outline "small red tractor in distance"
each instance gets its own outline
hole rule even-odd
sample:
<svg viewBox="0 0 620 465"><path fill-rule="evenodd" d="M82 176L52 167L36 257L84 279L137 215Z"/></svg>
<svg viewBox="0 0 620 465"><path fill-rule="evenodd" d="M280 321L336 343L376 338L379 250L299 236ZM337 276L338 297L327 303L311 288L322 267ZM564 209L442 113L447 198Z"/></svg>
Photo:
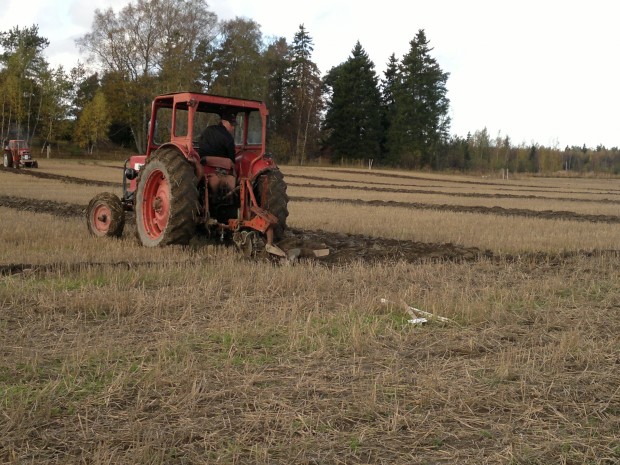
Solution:
<svg viewBox="0 0 620 465"><path fill-rule="evenodd" d="M248 256L266 252L285 257L285 253L273 243L283 235L288 214L288 197L283 176L270 154L266 153L266 131L268 111L263 102L198 93L183 92L159 96L153 100L146 154L131 156L125 163L122 198L108 192L97 195L90 201L87 211L87 223L90 234L101 237L122 235L126 211L134 211L138 238L142 244L149 247L188 243L198 233L207 233L223 240L228 237ZM200 162L198 142L201 131L209 125L218 123L223 112L236 113L235 140L235 162L225 157L207 156Z"/></svg>
<svg viewBox="0 0 620 465"><path fill-rule="evenodd" d="M32 158L28 143L24 140L9 140L7 144L4 148L3 166L8 168L12 167L17 168L25 167L30 168L38 168L38 162Z"/></svg>

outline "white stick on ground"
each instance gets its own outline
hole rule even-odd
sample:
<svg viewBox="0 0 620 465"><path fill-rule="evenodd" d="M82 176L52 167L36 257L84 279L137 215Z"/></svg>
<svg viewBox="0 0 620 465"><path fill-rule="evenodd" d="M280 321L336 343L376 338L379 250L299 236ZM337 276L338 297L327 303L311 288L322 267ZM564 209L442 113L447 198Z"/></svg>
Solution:
<svg viewBox="0 0 620 465"><path fill-rule="evenodd" d="M425 316L429 318L444 322L448 322L453 323L453 321L445 317L439 316L429 312L422 310L403 304L403 306L408 313L413 314L414 318L418 318L417 314ZM381 303L386 304L394 304L394 302L389 301L385 298L381 298Z"/></svg>

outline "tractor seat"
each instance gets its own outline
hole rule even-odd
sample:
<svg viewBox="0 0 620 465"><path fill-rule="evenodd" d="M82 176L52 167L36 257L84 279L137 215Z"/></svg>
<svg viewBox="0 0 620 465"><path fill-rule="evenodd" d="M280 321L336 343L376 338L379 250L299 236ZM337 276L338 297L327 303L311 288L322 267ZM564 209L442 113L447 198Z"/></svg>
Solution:
<svg viewBox="0 0 620 465"><path fill-rule="evenodd" d="M226 157L210 156L204 157L205 161L205 165L208 166L225 170L228 172L232 172L234 169L234 164L232 160Z"/></svg>
<svg viewBox="0 0 620 465"><path fill-rule="evenodd" d="M226 192L230 192L234 190L236 186L236 178L234 175L234 163L229 158L213 156L205 156L205 165L215 169L215 172L207 174L207 184L211 192L216 192L224 190Z"/></svg>

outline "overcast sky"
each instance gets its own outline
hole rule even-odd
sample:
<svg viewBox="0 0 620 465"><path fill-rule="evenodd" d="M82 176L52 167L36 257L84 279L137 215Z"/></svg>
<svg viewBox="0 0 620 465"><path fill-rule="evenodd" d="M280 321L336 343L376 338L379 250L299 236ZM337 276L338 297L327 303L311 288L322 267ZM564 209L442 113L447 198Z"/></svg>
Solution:
<svg viewBox="0 0 620 465"><path fill-rule="evenodd" d="M513 144L538 144L563 148L567 145L620 147L620 85L619 34L617 28L616 2L609 0L468 0L385 0L377 2L363 2L359 0L316 0L301 2L286 0L208 0L208 6L221 20L245 17L258 22L264 35L285 37L290 42L302 23L314 42L313 59L323 74L347 59L358 39L374 64L377 74L382 77L389 57L393 52L399 60L409 49L409 43L419 29L424 29L441 68L450 74L447 84L453 134L464 136L486 127L491 137L509 135ZM39 25L39 33L51 42L45 53L52 66L63 64L67 71L86 57L80 57L74 40L90 31L94 10L111 7L117 12L130 0L2 0L0 11L0 31L6 31L15 26Z"/></svg>

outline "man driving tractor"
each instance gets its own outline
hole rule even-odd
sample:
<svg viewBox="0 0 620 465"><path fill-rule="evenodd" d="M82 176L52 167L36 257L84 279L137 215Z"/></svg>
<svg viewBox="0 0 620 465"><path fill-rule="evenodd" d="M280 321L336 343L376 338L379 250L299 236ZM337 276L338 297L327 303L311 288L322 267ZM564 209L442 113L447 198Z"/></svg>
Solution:
<svg viewBox="0 0 620 465"><path fill-rule="evenodd" d="M222 118L218 124L207 126L199 137L198 152L201 157L201 164L205 165L204 157L208 156L225 157L230 158L233 163L235 162L235 151L234 130L237 123L236 118L236 114L225 110L220 116Z"/></svg>
<svg viewBox="0 0 620 465"><path fill-rule="evenodd" d="M203 178L204 172L204 166L208 165L216 168L215 173L207 175L207 182L209 190L214 194L219 192L223 196L235 189L236 183L236 179L234 171L235 163L235 144L234 135L235 127L237 123L236 114L228 110L224 110L220 115L220 120L218 124L214 124L206 127L199 137L198 146L198 153L200 156L200 163L195 163L196 174L199 180Z"/></svg>

